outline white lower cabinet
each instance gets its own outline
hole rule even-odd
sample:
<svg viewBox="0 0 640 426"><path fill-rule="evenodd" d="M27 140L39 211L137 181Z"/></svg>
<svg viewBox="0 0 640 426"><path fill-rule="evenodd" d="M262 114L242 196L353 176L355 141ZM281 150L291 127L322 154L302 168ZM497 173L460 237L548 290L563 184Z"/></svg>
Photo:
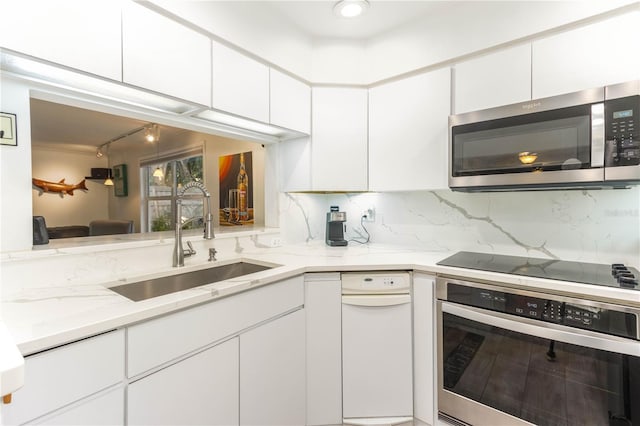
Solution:
<svg viewBox="0 0 640 426"><path fill-rule="evenodd" d="M341 319L341 278L339 273L310 273L305 275L306 344L307 376L307 402L306 425L310 426L336 424L342 423L342 370Z"/></svg>
<svg viewBox="0 0 640 426"><path fill-rule="evenodd" d="M414 339L413 343L414 371L414 418L431 425L436 425L436 381L434 352L436 348L434 332L435 328L434 306L435 276L416 272L413 277L413 327Z"/></svg>
<svg viewBox="0 0 640 426"><path fill-rule="evenodd" d="M104 426L123 425L125 416L124 409L124 385L117 385L117 386L95 395L57 411L52 414L30 424L53 426L70 426L74 425L81 426L92 425Z"/></svg>
<svg viewBox="0 0 640 426"><path fill-rule="evenodd" d="M305 330L304 291L302 275L181 311L130 326L127 331L127 350L129 386L127 392L127 424L132 425L302 425L305 421Z"/></svg>
<svg viewBox="0 0 640 426"><path fill-rule="evenodd" d="M14 393L11 404L3 404L0 424L7 426L27 423L61 424L79 424L86 425L103 424L108 418L110 424L123 424L124 398L119 398L115 394L106 399L95 398L98 393L122 383L124 376L124 330L117 330L25 357L25 385Z"/></svg>
<svg viewBox="0 0 640 426"><path fill-rule="evenodd" d="M223 426L238 425L239 405L239 376L238 337L205 350L130 384L128 388L128 425L218 425Z"/></svg>
<svg viewBox="0 0 640 426"><path fill-rule="evenodd" d="M244 333L240 337L240 424L260 426L275 425L293 425L297 426L305 424L305 368L305 311L301 309Z"/></svg>

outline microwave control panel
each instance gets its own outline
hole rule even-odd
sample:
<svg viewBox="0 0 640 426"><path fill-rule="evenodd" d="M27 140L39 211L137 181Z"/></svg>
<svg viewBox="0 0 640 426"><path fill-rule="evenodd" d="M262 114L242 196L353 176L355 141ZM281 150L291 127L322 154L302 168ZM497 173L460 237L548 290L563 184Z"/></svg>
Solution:
<svg viewBox="0 0 640 426"><path fill-rule="evenodd" d="M623 98L608 100L605 103L605 121L606 125L605 132L606 145L605 152L605 164L608 167L640 165L640 95L636 95Z"/></svg>

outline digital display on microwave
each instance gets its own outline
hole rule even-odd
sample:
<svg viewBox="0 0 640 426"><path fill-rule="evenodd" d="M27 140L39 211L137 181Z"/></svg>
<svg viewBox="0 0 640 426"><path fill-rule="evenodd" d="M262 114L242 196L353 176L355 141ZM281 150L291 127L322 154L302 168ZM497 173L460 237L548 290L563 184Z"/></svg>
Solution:
<svg viewBox="0 0 640 426"><path fill-rule="evenodd" d="M627 118L633 116L633 110L629 109L630 110L617 111L613 112L613 119Z"/></svg>

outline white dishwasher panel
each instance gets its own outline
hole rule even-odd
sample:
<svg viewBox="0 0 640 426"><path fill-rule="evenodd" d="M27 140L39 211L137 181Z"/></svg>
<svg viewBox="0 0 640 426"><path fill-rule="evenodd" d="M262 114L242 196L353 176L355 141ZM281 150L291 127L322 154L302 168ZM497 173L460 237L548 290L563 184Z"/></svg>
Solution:
<svg viewBox="0 0 640 426"><path fill-rule="evenodd" d="M372 304L363 303L363 296L355 296L343 295L342 310L343 381L343 418L386 417L397 417L412 416L413 410L412 381L412 350L411 303L410 294L404 295L380 295L370 296ZM354 299L351 305L350 297Z"/></svg>

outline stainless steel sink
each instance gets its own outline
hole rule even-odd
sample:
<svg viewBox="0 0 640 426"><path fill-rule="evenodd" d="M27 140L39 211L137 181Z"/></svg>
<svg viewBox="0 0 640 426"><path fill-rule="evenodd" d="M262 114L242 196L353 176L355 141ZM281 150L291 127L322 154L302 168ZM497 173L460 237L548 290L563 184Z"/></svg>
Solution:
<svg viewBox="0 0 640 426"><path fill-rule="evenodd" d="M276 266L268 266L241 261L234 263L228 264L205 269L157 278L111 287L109 289L134 301L139 301L196 287L246 275L272 268Z"/></svg>

